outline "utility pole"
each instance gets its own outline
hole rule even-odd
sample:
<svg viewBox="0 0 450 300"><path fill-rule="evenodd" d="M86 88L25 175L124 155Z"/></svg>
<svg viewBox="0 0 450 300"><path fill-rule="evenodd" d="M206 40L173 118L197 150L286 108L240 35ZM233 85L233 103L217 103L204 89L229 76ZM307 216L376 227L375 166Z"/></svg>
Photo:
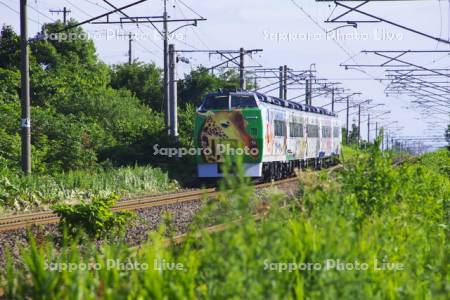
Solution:
<svg viewBox="0 0 450 300"><path fill-rule="evenodd" d="M128 62L130 66L132 62L132 45L133 39L133 35L131 32L128 34L129 42L129 49L128 54L129 58Z"/></svg>
<svg viewBox="0 0 450 300"><path fill-rule="evenodd" d="M361 133L361 104L359 104L358 107L358 139L357 137L358 146L360 145Z"/></svg>
<svg viewBox="0 0 450 300"><path fill-rule="evenodd" d="M198 21L205 21L207 20L199 15L199 18L170 19L167 13L167 0L164 0L164 9L163 16L142 16L132 17L125 13L123 10L144 2L147 0L139 0L135 2L118 8L113 4L107 1L103 1L115 10L111 11L89 19L79 23L65 27L61 30L56 32L57 33L77 27L87 23L94 24L119 24L123 27L123 24L131 24L138 25L141 23L150 23L156 29L163 39L164 43L163 55L164 67L164 100L163 98L165 121L165 129L167 130L167 134L170 134L169 130L170 126L170 116L169 83L168 68L169 62L168 43L169 35L182 28L190 25L193 26L197 26ZM183 25L169 32L168 27L168 22L192 22L192 23ZM110 15L117 13L118 11L123 17L115 21L110 20ZM163 30L161 31L154 25L157 23L163 23ZM100 19L104 21L95 21ZM254 50L247 52L256 52ZM26 5L26 0L23 1ZM258 49L257 51L263 51Z"/></svg>
<svg viewBox="0 0 450 300"><path fill-rule="evenodd" d="M309 91L308 95L309 97L308 102L309 100L309 105L312 105L312 92L313 94L312 85L312 74L310 71L309 87Z"/></svg>
<svg viewBox="0 0 450 300"><path fill-rule="evenodd" d="M308 105L309 105L309 81L310 80L306 79L305 86L305 104Z"/></svg>
<svg viewBox="0 0 450 300"><path fill-rule="evenodd" d="M177 141L178 137L178 129L177 106L177 89L176 70L176 66L177 62L175 48L174 44L170 44L169 47L169 87L170 109L170 117L169 115L170 123L169 131L171 137L174 137Z"/></svg>
<svg viewBox="0 0 450 300"><path fill-rule="evenodd" d="M126 14L123 10L127 8L144 2L146 0L140 0L136 2L119 8L107 1L104 1L115 10L106 13L94 18L85 21L73 26L79 26L86 23L95 24L119 24L123 27L123 24L132 24L137 25L143 23L150 23L158 32L162 38L164 43L163 52L163 58L164 72L163 77L164 97L163 101L165 121L165 127L167 134L170 134L169 130L170 124L169 114L170 108L169 93L168 64L168 45L169 35L180 29L189 25L193 26L197 26L198 21L205 21L206 19L200 16L200 18L195 18L173 19L169 18L167 11L167 0L164 0L164 10L162 16L137 16L133 17ZM192 22L192 23L183 25L169 32L168 23L177 23L180 22ZM118 12L123 16L117 21L110 20L110 15L115 13ZM163 23L162 32L154 25L158 23ZM93 21L95 20L105 18L106 16L106 20L100 21Z"/></svg>
<svg viewBox="0 0 450 300"><path fill-rule="evenodd" d="M386 132L386 150L389 150L389 132Z"/></svg>
<svg viewBox="0 0 450 300"><path fill-rule="evenodd" d="M280 66L279 69L279 98L282 99L283 99L283 91L284 81L283 70L283 66Z"/></svg>
<svg viewBox="0 0 450 300"><path fill-rule="evenodd" d="M286 100L287 100L287 92L288 88L287 83L287 76L288 78L287 73L288 69L287 65L284 65L283 70L284 76L283 93L283 99Z"/></svg>
<svg viewBox="0 0 450 300"><path fill-rule="evenodd" d="M283 91L284 81L283 70L283 66L280 66L279 69L279 98L282 99L283 99Z"/></svg>
<svg viewBox="0 0 450 300"><path fill-rule="evenodd" d="M128 63L130 66L133 60L132 57L132 45L134 34L133 35L130 31L128 34L124 35L120 35L118 36L124 37L128 37Z"/></svg>
<svg viewBox="0 0 450 300"><path fill-rule="evenodd" d="M346 109L346 143L348 146L349 142L349 96L347 96L346 99L347 108Z"/></svg>
<svg viewBox="0 0 450 300"><path fill-rule="evenodd" d="M67 25L67 16L71 11L72 10L68 10L65 6L62 10L60 9L50 9L49 12L54 13L58 13L56 14L63 13L63 24L66 25Z"/></svg>
<svg viewBox="0 0 450 300"><path fill-rule="evenodd" d="M164 87L164 91L165 113L165 123L167 131L170 136L170 126L171 122L170 117L170 109L171 111L170 104L169 96L168 75L168 55L169 57L168 50L168 25L167 18L168 20L167 9L167 0L164 0L163 23L163 42L164 40L163 48L164 74L163 81Z"/></svg>
<svg viewBox="0 0 450 300"><path fill-rule="evenodd" d="M379 138L378 137L378 122L376 122L375 133L375 139Z"/></svg>
<svg viewBox="0 0 450 300"><path fill-rule="evenodd" d="M245 78L245 61L244 56L245 58L245 52L244 48L240 48L240 62L239 66L240 82L240 88L241 90L245 90L246 85Z"/></svg>
<svg viewBox="0 0 450 300"><path fill-rule="evenodd" d="M332 96L331 111L333 114L334 112L335 96L335 91L334 86L331 91L332 95L330 96Z"/></svg>
<svg viewBox="0 0 450 300"><path fill-rule="evenodd" d="M367 137L367 142L370 143L370 114L368 114L368 121L367 126L368 130Z"/></svg>
<svg viewBox="0 0 450 300"><path fill-rule="evenodd" d="M22 140L21 147L22 169L25 174L31 174L31 127L30 104L29 60L28 34L27 21L27 0L20 0L20 29L21 33L20 38L20 58L21 80L21 128Z"/></svg>
<svg viewBox="0 0 450 300"><path fill-rule="evenodd" d="M78 26L86 23L95 24L119 24L123 27L123 24L132 24L137 25L141 23L150 23L156 29L163 39L164 44L163 51L164 73L163 77L164 93L164 97L163 101L165 121L165 128L168 134L170 134L169 130L170 124L169 114L170 108L169 94L168 63L169 58L168 47L168 43L169 35L180 29L189 25L197 27L198 21L206 21L206 19L202 17L198 18L170 19L167 12L167 0L164 0L164 10L162 16L140 16L132 17L125 13L123 10L129 7L145 2L145 0L140 0L136 2L119 8L107 1L104 1L115 10L80 23L75 26ZM169 22L173 23L184 22L194 22L192 23L183 25L169 32L168 27ZM124 16L118 21L111 21L108 17L117 12ZM157 23L163 23L162 32L154 25ZM92 21L106 17L106 20L102 21Z"/></svg>

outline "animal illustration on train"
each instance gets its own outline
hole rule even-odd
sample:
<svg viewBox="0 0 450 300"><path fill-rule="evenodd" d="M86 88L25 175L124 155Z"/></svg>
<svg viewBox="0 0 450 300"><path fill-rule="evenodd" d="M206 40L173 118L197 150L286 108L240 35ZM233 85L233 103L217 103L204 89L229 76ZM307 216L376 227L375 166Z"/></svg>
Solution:
<svg viewBox="0 0 450 300"><path fill-rule="evenodd" d="M195 137L196 145L201 151L197 158L197 172L199 178L214 178L223 176L222 168L227 156L242 156L245 176L268 179L279 179L291 176L296 168L303 168L307 166L324 167L334 164L339 156L341 149L341 133L340 122L336 115L322 108L301 104L254 92L246 91L238 91L220 90L219 92L208 94L197 111L197 116L195 122Z"/></svg>

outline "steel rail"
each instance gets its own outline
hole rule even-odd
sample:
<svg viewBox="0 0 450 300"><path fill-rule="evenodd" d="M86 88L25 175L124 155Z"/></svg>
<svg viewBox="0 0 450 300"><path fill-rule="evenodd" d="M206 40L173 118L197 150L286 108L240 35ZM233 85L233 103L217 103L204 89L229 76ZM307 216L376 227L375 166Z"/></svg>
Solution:
<svg viewBox="0 0 450 300"><path fill-rule="evenodd" d="M158 195L150 195L127 199L123 199L116 204L112 209L112 211L120 211L131 210L129 211L148 208L165 206L199 200L211 198L218 195L219 191L214 188L210 188L206 189L197 190ZM23 214L8 216L0 218L0 232L4 232L28 227L32 225L41 225L54 224L59 222L59 217L54 213L50 211L43 211L39 212ZM255 185L255 188L260 189L284 184L296 181L296 177L273 182Z"/></svg>

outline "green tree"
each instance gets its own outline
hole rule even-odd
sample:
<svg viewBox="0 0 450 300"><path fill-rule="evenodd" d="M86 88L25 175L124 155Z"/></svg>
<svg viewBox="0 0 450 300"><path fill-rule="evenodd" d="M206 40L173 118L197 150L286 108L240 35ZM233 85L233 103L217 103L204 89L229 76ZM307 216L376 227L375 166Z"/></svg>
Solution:
<svg viewBox="0 0 450 300"><path fill-rule="evenodd" d="M135 61L131 64L125 64L113 65L111 68L111 86L115 89L127 89L133 93L142 103L147 105L156 111L160 111L162 107L163 92L162 75L162 70L153 63L147 64Z"/></svg>
<svg viewBox="0 0 450 300"><path fill-rule="evenodd" d="M349 133L349 143L352 144L357 144L358 142L359 137L360 133L359 132L359 128L354 124L352 124L352 127Z"/></svg>
<svg viewBox="0 0 450 300"><path fill-rule="evenodd" d="M155 113L126 89L117 90L110 86L110 68L97 59L93 42L84 38L84 31L80 28L71 29L72 35L59 37L51 34L64 27L61 22L45 24L41 33L47 32L47 39L32 38L30 43L31 49L30 58L33 162L34 170L53 171L95 167L100 161L109 159L106 149L126 145L131 146L142 139L156 128L160 130L161 126L155 122ZM20 107L20 77L18 60L19 38L10 27L4 26L0 40L0 118L2 122L2 131L0 135L0 143L3 151L0 155L3 165L18 165L17 153L17 138L19 133Z"/></svg>
<svg viewBox="0 0 450 300"><path fill-rule="evenodd" d="M56 67L61 60L62 60L76 64L86 65L84 66L92 65L94 66L98 64L98 60L94 43L92 40L88 39L86 32L81 27L77 27L58 33L56 33L65 27L63 23L59 21L54 23L44 24L40 33L41 35L47 37L44 39L39 39L36 36L31 45L32 51L38 63L47 68ZM70 26L78 23L75 19L70 19L68 25Z"/></svg>
<svg viewBox="0 0 450 300"><path fill-rule="evenodd" d="M14 31L11 26L3 25L0 35L0 68L4 68L9 69L18 68L20 64L20 38Z"/></svg>
<svg viewBox="0 0 450 300"><path fill-rule="evenodd" d="M239 78L237 73L233 69L218 75L213 75L205 67L201 67L196 70L191 71L191 73L187 75L185 79L179 83L179 94L180 98L179 102L181 106L183 106L190 103L197 107L201 104L202 98L208 93L216 91L221 88L239 88Z"/></svg>
<svg viewBox="0 0 450 300"><path fill-rule="evenodd" d="M0 105L5 103L18 102L18 95L20 87L20 74L18 70L2 68L0 68Z"/></svg>
<svg viewBox="0 0 450 300"><path fill-rule="evenodd" d="M447 141L450 145L450 124L449 124L446 130L445 135Z"/></svg>

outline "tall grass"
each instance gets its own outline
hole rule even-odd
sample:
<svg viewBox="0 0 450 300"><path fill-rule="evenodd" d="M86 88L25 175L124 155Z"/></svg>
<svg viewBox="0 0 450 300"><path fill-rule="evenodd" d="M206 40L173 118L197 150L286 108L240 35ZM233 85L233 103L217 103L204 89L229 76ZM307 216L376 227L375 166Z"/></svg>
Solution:
<svg viewBox="0 0 450 300"><path fill-rule="evenodd" d="M42 248L35 246L23 250L24 267L10 267L5 277L7 297L13 299L219 299L446 299L450 291L449 256L449 215L450 179L421 163L392 167L383 153L372 149L365 157L345 165L340 174L331 176L326 173L302 173L299 180L301 197L291 203L288 209L280 207L281 199L274 194L265 205L268 215L258 223L252 216L259 206L252 196L252 190L243 180L230 179L224 185L233 189L221 193L218 201L210 203L198 217L186 242L180 246L163 247L162 242L165 237L165 227L151 234L148 243L136 252L122 244L106 245L99 248L87 245L82 250L74 244L62 248L57 255L53 246ZM226 222L240 218L240 222L223 232L210 234L200 228L218 217L211 213L222 212L220 222ZM54 264L71 263L97 264L98 270L73 270L47 271L45 262ZM112 259L148 265L147 270L107 268ZM161 270L155 267L155 262L180 263L182 270ZM353 270L357 264L367 264L367 270ZM348 264L343 268L332 267L332 262ZM311 268L301 269L309 264Z"/></svg>
<svg viewBox="0 0 450 300"><path fill-rule="evenodd" d="M62 201L84 199L90 198L94 195L105 196L113 193L123 196L127 196L138 193L148 193L161 192L173 190L178 188L178 184L168 178L167 174L156 168L136 166L105 170L79 171L73 171L52 175L38 175L24 176L16 172L4 171L0 173L0 207L19 210L28 209L41 206L43 204L50 204Z"/></svg>

